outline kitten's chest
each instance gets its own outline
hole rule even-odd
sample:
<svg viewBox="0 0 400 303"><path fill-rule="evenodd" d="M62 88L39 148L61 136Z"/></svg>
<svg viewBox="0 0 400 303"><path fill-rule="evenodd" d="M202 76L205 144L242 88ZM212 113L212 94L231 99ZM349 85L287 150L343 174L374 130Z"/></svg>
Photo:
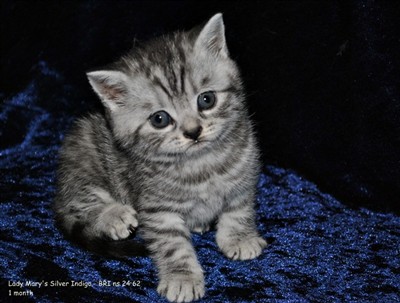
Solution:
<svg viewBox="0 0 400 303"><path fill-rule="evenodd" d="M207 170L195 170L196 167L192 167L192 169L187 171L181 169L179 176L179 180L174 179L177 185L176 191L177 203L176 205L181 213L184 217L187 224L192 229L203 225L207 225L216 219L220 214L227 203L227 198L233 190L233 184L226 182L224 176L219 175L216 171L211 169Z"/></svg>
<svg viewBox="0 0 400 303"><path fill-rule="evenodd" d="M157 172L153 173L146 187L152 194L149 195L152 201L151 205L155 204L158 208L168 209L174 212L181 214L189 227L193 229L200 225L207 225L216 219L227 205L233 199L235 194L241 191L248 182L243 182L248 176L247 172L253 168L245 161L246 157L237 157L234 162L229 154L223 153L222 154L210 156L205 159L198 159L187 164L179 163L163 169L157 166ZM147 203L147 195L142 197L143 203Z"/></svg>

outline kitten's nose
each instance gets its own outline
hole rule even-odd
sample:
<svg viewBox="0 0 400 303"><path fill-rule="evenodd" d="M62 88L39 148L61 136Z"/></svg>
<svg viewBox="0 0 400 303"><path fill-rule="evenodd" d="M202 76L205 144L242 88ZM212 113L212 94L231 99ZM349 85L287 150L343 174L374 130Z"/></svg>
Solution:
<svg viewBox="0 0 400 303"><path fill-rule="evenodd" d="M186 138L191 139L195 141L197 140L200 135L202 131L202 127L200 126L197 127L190 130L185 130L183 133L183 134Z"/></svg>

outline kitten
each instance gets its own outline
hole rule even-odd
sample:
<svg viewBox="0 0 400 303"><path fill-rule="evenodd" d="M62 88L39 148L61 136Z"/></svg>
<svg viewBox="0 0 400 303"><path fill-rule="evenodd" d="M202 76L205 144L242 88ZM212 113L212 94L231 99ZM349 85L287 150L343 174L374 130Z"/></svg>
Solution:
<svg viewBox="0 0 400 303"><path fill-rule="evenodd" d="M203 232L208 230L210 223L217 221L216 241L220 249L228 258L245 260L257 257L268 243L258 235L255 222L254 201L259 169L259 153L251 123L245 106L241 80L237 66L229 56L225 40L222 14L215 14L204 27L187 32L178 32L155 39L136 48L108 69L88 73L89 82L105 106L106 115L94 114L77 122L65 140L60 154L59 189L55 204L55 211L59 223L68 235L80 234L82 242L91 243L104 238L119 240L128 238L133 229L137 228L158 269L159 281L158 292L170 301L187 302L204 297L204 277L191 242L190 231ZM112 243L125 243L131 241L116 241Z"/></svg>

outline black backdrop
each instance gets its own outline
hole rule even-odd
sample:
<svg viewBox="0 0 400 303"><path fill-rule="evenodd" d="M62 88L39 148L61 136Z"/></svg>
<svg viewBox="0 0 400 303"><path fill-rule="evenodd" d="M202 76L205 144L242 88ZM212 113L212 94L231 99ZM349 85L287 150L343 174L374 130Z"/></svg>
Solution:
<svg viewBox="0 0 400 303"><path fill-rule="evenodd" d="M246 85L250 109L256 123L265 162L293 168L345 202L354 205L360 205L392 211L398 209L400 193L400 78L399 74L400 44L400 6L397 1L268 1L95 1L73 2L51 1L1 1L0 72L1 99L5 99L25 87L35 72L38 62L44 60L53 68L59 70L76 93L76 109L70 114L78 115L101 105L89 88L84 71L108 63L117 58L131 47L133 39L143 40L175 29L187 29L206 20L217 12L224 12L228 44L232 56L240 65ZM2 132L1 147L14 144L19 135ZM12 123L18 123L17 116Z"/></svg>

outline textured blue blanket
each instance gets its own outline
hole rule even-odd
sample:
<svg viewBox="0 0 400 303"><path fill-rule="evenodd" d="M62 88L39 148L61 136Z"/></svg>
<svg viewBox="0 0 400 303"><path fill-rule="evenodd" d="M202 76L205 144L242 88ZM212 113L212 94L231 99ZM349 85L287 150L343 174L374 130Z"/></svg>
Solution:
<svg viewBox="0 0 400 303"><path fill-rule="evenodd" d="M57 164L57 153L64 134L75 116L86 110L83 102L75 100L76 94L59 73L47 66L46 62L39 62L36 66L36 76L29 85L18 94L5 100L0 111L1 134L0 151L0 271L1 279L0 302L163 302L156 293L157 278L154 266L149 258L132 258L125 260L113 260L93 255L69 243L55 227L51 207L55 189L55 171ZM203 302L400 302L400 259L399 255L400 219L397 215L376 213L365 209L351 209L345 206L294 172L273 166L266 166L260 178L257 208L259 229L270 244L257 260L241 262L228 260L219 252L214 240L216 234L212 231L202 235L192 235L200 262L205 270L207 292Z"/></svg>

